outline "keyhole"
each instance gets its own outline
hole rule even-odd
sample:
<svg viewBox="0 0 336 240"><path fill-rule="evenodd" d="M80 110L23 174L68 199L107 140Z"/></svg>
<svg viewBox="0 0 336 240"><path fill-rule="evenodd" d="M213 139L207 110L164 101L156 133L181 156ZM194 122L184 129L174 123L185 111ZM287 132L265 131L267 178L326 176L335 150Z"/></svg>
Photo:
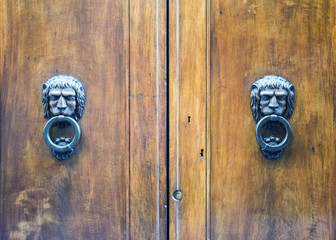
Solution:
<svg viewBox="0 0 336 240"><path fill-rule="evenodd" d="M188 123L190 123L191 116L188 116Z"/></svg>
<svg viewBox="0 0 336 240"><path fill-rule="evenodd" d="M204 149L201 149L201 153L200 154L202 158L204 155Z"/></svg>

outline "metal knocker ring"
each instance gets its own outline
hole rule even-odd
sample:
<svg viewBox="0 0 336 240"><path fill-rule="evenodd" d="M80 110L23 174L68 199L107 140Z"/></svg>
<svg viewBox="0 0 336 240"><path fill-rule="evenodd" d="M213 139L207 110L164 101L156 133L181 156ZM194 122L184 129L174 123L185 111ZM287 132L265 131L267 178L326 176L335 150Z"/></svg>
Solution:
<svg viewBox="0 0 336 240"><path fill-rule="evenodd" d="M276 152L282 150L288 145L291 140L292 136L292 132L291 127L289 123L284 117L276 115L271 115L263 117L257 124L256 129L256 139L260 146L262 151ZM283 124L286 130L286 135L282 142L278 144L269 144L265 142L261 135L261 130L264 125L269 122L279 122Z"/></svg>
<svg viewBox="0 0 336 240"><path fill-rule="evenodd" d="M73 118L62 115L60 115L52 118L47 122L44 128L43 133L43 137L45 142L50 149L57 153L73 152L73 151L75 147L78 143L80 139L81 134L81 130L78 124ZM56 122L67 122L74 128L75 132L75 133L74 137L70 143L63 146L58 145L53 142L50 137L50 129Z"/></svg>
<svg viewBox="0 0 336 240"><path fill-rule="evenodd" d="M269 159L278 159L284 152L284 148L288 145L291 140L292 136L291 126L287 120L291 118L294 108L295 94L294 89L294 85L282 77L273 75L267 75L253 83L251 87L250 103L253 117L257 124L256 129L256 139L260 147L261 152L263 156ZM263 127L267 128L267 131L278 128L279 125L283 125L286 130L286 135L282 141L279 137L273 135L263 138L261 135L261 131Z"/></svg>

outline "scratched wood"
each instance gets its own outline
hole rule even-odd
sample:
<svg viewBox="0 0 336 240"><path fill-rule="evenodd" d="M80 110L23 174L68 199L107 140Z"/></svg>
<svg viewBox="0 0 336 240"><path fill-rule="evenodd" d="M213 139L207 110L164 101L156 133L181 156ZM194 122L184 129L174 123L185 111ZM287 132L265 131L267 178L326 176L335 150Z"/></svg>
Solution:
<svg viewBox="0 0 336 240"><path fill-rule="evenodd" d="M170 196L169 225L170 228L169 233L170 239L206 239L206 234L206 151L206 45L206 6L206 1L193 1L192 5L189 1L179 0L177 5L175 0L169 2L169 95L169 183ZM183 197L179 202L172 199L172 195L175 190L181 190Z"/></svg>
<svg viewBox="0 0 336 240"><path fill-rule="evenodd" d="M335 239L336 225L336 197L335 114L335 66L336 40L335 35L336 1L332 0L319 1L297 0L278 1L274 0L211 0L210 62L211 88L210 94L211 104L211 133L210 218L211 222L209 239ZM293 139L279 160L267 160L261 155L254 133L256 124L253 120L250 108L250 85L257 79L270 74L275 74L284 77L295 85L296 99L294 114L290 121L293 131Z"/></svg>
<svg viewBox="0 0 336 240"><path fill-rule="evenodd" d="M157 1L150 1L130 0L130 23L130 112L130 212L131 216L130 223L130 239L167 239L167 178L166 168L167 158L167 122L167 97L166 88L167 84L166 73L166 23L167 19L166 12L166 1L161 0Z"/></svg>
<svg viewBox="0 0 336 240"><path fill-rule="evenodd" d="M0 23L1 91L0 95L1 127L0 138L1 166L1 182L0 239L128 239L153 238L157 236L164 239L166 229L165 190L166 121L165 84L165 45L165 5L160 1L160 35L159 78L159 94L155 85L156 58L155 35L156 12L155 4L146 4L147 10L135 1L110 0L90 1L73 0L67 1L24 1L17 0L0 2ZM70 74L80 79L86 89L87 101L83 117L79 122L82 130L82 137L75 154L71 159L63 162L56 161L43 141L42 132L46 121L43 117L43 109L41 101L42 83L55 74ZM156 128L145 124L155 124L157 116L157 110L160 121ZM150 35L147 42L142 39L145 33ZM137 98L129 98L130 87L132 92ZM130 66L130 55L134 66ZM155 101L160 98L158 108ZM155 139L157 131L160 139ZM161 174L157 178L158 168ZM130 15L134 15L130 21Z"/></svg>

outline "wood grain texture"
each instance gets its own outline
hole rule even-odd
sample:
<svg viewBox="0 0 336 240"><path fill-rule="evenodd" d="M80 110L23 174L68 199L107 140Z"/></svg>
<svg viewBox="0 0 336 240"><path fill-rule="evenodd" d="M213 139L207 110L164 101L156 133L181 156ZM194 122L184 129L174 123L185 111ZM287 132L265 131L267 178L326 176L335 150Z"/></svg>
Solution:
<svg viewBox="0 0 336 240"><path fill-rule="evenodd" d="M142 5L138 2L101 0L97 1L1 1L0 8L1 106L1 184L0 239L155 239L164 239L166 235L166 121L165 47L166 6L162 0L158 8L153 4ZM82 136L73 158L63 162L56 161L43 141L42 132L46 121L43 117L43 109L41 101L42 83L55 74L72 74L83 82L87 95L87 102L83 117L79 122L82 130ZM159 43L156 47L156 9L160 11ZM161 49L157 65L156 49ZM130 91L135 97L129 97ZM158 78L158 89L155 84Z"/></svg>
<svg viewBox="0 0 336 240"><path fill-rule="evenodd" d="M2 62L1 117L1 239L125 239L126 219L126 185L127 171L126 167L128 147L128 127L126 123L128 102L127 76L126 67L129 60L125 58L128 41L128 9L125 1L96 1L92 3L85 1L4 1L0 20L4 20L6 45L2 46L3 56ZM42 83L54 74L71 74L81 80L87 92L87 103L83 118L79 122L83 133L80 144L76 147L76 155L66 162L58 162L51 154L42 137L43 127L47 121L43 118L43 108L41 102Z"/></svg>
<svg viewBox="0 0 336 240"><path fill-rule="evenodd" d="M170 239L205 239L206 235L206 114L206 6L206 1L194 1L192 5L189 1L179 0L178 2L169 0L169 61L170 65L169 70L169 118L170 122L169 133L169 168L170 198L175 189L181 189L183 196L182 200L179 203L171 198L170 205Z"/></svg>
<svg viewBox="0 0 336 240"><path fill-rule="evenodd" d="M167 191L166 187L167 177L166 169L167 155L167 100L166 57L166 2L161 0L157 1L137 1L131 0L130 5L130 119L130 234L131 239L167 239Z"/></svg>
<svg viewBox="0 0 336 240"><path fill-rule="evenodd" d="M336 73L336 0L280 0L219 0L190 2L182 0L169 1L169 140L169 212L170 239L335 239L336 225L336 151L335 115ZM167 239L167 197L166 193L167 113L166 45L167 1L119 1L101 0L92 2L75 0L65 1L8 1L0 2L0 101L0 138L1 174L0 239ZM45 122L41 100L42 83L54 74L72 74L81 80L87 92L87 106L80 124L83 136L74 156L66 162L56 161L43 141L42 132ZM255 124L250 109L250 87L253 81L268 74L280 75L293 83L296 89L296 101L294 114L290 121L293 131L293 140L279 160L271 161L262 157L254 135ZM180 189L184 195L180 202L171 199L174 189Z"/></svg>
<svg viewBox="0 0 336 240"><path fill-rule="evenodd" d="M211 47L210 51L211 71L211 219L211 239L335 239L336 226L335 221L335 172L336 168L335 143L335 53L335 36L336 2L332 0L318 1L279 1L247 0L241 1L213 0L211 4ZM296 100L294 114L290 121L293 131L293 139L282 157L275 161L267 160L261 154L254 133L255 125L250 108L250 86L254 81L268 74L280 75L294 84L296 91Z"/></svg>

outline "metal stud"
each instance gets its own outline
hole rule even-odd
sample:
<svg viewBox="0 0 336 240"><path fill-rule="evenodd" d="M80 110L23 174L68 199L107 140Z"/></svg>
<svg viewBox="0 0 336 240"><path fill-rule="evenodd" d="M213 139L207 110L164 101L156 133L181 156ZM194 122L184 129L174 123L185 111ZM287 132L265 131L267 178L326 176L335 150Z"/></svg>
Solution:
<svg viewBox="0 0 336 240"><path fill-rule="evenodd" d="M177 201L181 201L183 197L183 195L181 191L179 190L175 190L172 195L173 199Z"/></svg>

